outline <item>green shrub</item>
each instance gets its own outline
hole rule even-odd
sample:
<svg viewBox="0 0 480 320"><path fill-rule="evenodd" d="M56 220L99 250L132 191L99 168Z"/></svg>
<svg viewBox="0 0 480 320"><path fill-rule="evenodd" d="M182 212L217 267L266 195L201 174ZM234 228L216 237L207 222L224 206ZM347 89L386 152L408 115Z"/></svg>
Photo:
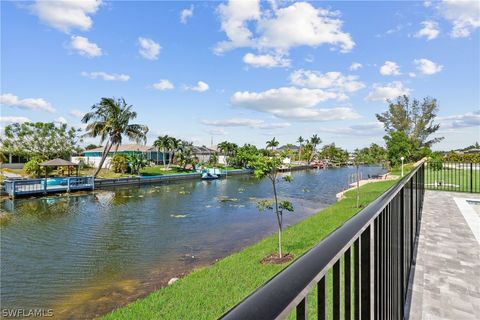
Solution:
<svg viewBox="0 0 480 320"><path fill-rule="evenodd" d="M441 155L437 153L433 153L430 158L428 162L428 165L432 170L437 171L442 170L443 168L443 161Z"/></svg>
<svg viewBox="0 0 480 320"><path fill-rule="evenodd" d="M466 153L462 154L454 152L451 152L445 156L444 160L447 161L455 162L472 163L480 163L480 153Z"/></svg>
<svg viewBox="0 0 480 320"><path fill-rule="evenodd" d="M141 169L147 166L148 164L146 157L141 154L131 154L127 159L128 166L130 170L131 173L135 174L139 174Z"/></svg>
<svg viewBox="0 0 480 320"><path fill-rule="evenodd" d="M79 169L89 169L94 167L83 158L78 158Z"/></svg>
<svg viewBox="0 0 480 320"><path fill-rule="evenodd" d="M40 164L42 161L43 160L37 157L34 157L24 165L24 170L27 174L35 177L39 177L42 173L42 168L40 165Z"/></svg>
<svg viewBox="0 0 480 320"><path fill-rule="evenodd" d="M113 171L117 173L126 173L129 168L129 161L127 156L123 154L115 154L112 159L111 162L111 166Z"/></svg>

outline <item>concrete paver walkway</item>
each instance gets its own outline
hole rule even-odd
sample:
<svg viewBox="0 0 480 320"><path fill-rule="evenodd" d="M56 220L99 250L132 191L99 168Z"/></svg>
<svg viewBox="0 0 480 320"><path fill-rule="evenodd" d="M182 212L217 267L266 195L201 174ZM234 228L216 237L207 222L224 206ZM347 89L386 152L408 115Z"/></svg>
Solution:
<svg viewBox="0 0 480 320"><path fill-rule="evenodd" d="M476 194L454 193L435 191L426 191L413 281L409 289L411 296L409 319L446 319L459 320L480 319L480 246L453 198L480 199L480 195Z"/></svg>

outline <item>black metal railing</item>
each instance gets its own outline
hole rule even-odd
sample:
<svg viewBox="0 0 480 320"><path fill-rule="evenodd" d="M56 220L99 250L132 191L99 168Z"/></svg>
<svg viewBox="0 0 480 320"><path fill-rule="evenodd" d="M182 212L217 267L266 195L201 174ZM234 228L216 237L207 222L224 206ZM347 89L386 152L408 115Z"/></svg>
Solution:
<svg viewBox="0 0 480 320"><path fill-rule="evenodd" d="M446 161L427 161L425 165L425 189L463 192L478 193L480 192L480 163L444 162Z"/></svg>
<svg viewBox="0 0 480 320"><path fill-rule="evenodd" d="M424 194L424 181L425 165L421 161L418 166L398 183L353 217L301 257L224 315L222 319L283 319L294 313L297 319L307 319L308 315L317 314L314 318L326 319L329 314L332 319L374 319L403 319L408 283L421 216ZM310 305L311 311L307 300L313 298L317 302Z"/></svg>

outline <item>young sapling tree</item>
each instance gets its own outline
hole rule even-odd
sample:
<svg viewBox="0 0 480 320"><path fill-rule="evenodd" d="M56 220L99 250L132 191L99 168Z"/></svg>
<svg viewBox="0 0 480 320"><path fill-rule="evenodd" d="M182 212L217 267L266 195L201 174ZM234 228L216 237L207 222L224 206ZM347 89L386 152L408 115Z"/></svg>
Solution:
<svg viewBox="0 0 480 320"><path fill-rule="evenodd" d="M278 198L277 185L280 181L278 169L281 164L281 159L275 157L259 156L254 166L255 168L255 174L257 178L262 178L266 177L271 181L273 190L273 200L264 200L257 202L257 206L260 211L273 210L276 215L278 228L278 256L281 260L282 256L283 258L282 245L283 213L286 212L294 212L293 204L286 200L281 200ZM284 176L280 178L286 182L292 182L292 176Z"/></svg>

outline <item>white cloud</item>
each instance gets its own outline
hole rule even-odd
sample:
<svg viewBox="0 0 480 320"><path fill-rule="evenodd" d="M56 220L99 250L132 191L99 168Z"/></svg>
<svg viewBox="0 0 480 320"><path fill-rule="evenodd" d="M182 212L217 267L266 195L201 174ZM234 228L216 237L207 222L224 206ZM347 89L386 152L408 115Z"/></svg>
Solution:
<svg viewBox="0 0 480 320"><path fill-rule="evenodd" d="M211 129L206 129L205 132L211 135L215 135L222 136L229 134L228 133L225 129L221 128L209 128Z"/></svg>
<svg viewBox="0 0 480 320"><path fill-rule="evenodd" d="M199 92L204 92L208 90L209 90L209 85L206 83L202 81L198 81L196 86L190 87L187 86L186 89L189 90Z"/></svg>
<svg viewBox="0 0 480 320"><path fill-rule="evenodd" d="M385 76L390 75L400 75L400 68L395 62L391 61L385 61L384 65L380 68L380 74Z"/></svg>
<svg viewBox="0 0 480 320"><path fill-rule="evenodd" d="M182 10L180 16L180 22L184 24L186 24L188 19L189 18L193 16L194 6L192 5L191 4L190 8Z"/></svg>
<svg viewBox="0 0 480 320"><path fill-rule="evenodd" d="M262 12L258 0L254 1L231 0L226 4L219 4L218 11L220 16L222 29L226 34L229 40L218 43L215 49L215 53L222 53L233 48L249 47L261 50L272 50L277 53L286 54L291 48L299 46L311 46L315 47L325 44L329 44L335 47L340 47L341 52L347 52L353 49L355 44L350 35L342 31L343 20L338 19L339 13L320 8L316 8L306 2L297 2L286 7L278 8L275 1L271 1L272 6L271 10L266 9Z"/></svg>
<svg viewBox="0 0 480 320"><path fill-rule="evenodd" d="M80 55L88 57L95 57L102 56L103 54L102 49L96 44L92 42L90 42L88 38L80 36L72 36L71 38L70 47L78 52Z"/></svg>
<svg viewBox="0 0 480 320"><path fill-rule="evenodd" d="M414 78L417 76L416 73L412 72L410 72L408 73L409 77Z"/></svg>
<svg viewBox="0 0 480 320"><path fill-rule="evenodd" d="M31 122L31 120L30 119L26 117L16 116L0 116L0 122L5 123L18 123Z"/></svg>
<svg viewBox="0 0 480 320"><path fill-rule="evenodd" d="M249 109L270 114L280 118L303 121L316 121L339 120L355 119L360 117L353 109L345 107L341 107L326 109L315 108L319 103L333 99L338 99L341 95L334 92L330 92L319 89L315 89L288 87L282 87L284 88L272 89L262 92L236 92L231 99L232 104L238 107Z"/></svg>
<svg viewBox="0 0 480 320"><path fill-rule="evenodd" d="M53 113L56 111L51 105L51 104L42 98L32 98L20 99L16 96L10 93L0 95L0 104L1 104L22 109L31 110L38 110Z"/></svg>
<svg viewBox="0 0 480 320"><path fill-rule="evenodd" d="M342 51L347 52L353 49L355 44L351 38L350 34L345 33L341 30L343 21L337 19L339 12L332 12L326 9L316 8L309 3L305 2L298 2L276 11L276 16L271 19L265 19L259 22L259 28L262 32L259 42L260 47L270 48L278 50L287 51L292 47L306 45L315 47L324 44L329 44L340 47Z"/></svg>
<svg viewBox="0 0 480 320"><path fill-rule="evenodd" d="M304 70L296 70L290 76L291 83L297 86L319 89L327 89L341 93L346 92L352 92L357 91L365 87L364 83L358 81L358 76L344 75L340 72L328 72L324 74L316 71ZM341 99L345 99L347 97L338 97Z"/></svg>
<svg viewBox="0 0 480 320"><path fill-rule="evenodd" d="M422 22L423 28L418 31L415 35L417 38L424 37L428 40L436 39L440 32L438 27L438 23L434 21L428 20Z"/></svg>
<svg viewBox="0 0 480 320"><path fill-rule="evenodd" d="M151 60L155 60L157 59L161 49L161 46L153 40L148 38L140 37L139 36L138 41L140 47L139 51L140 55L146 59Z"/></svg>
<svg viewBox="0 0 480 320"><path fill-rule="evenodd" d="M168 80L166 79L162 79L158 82L153 84L153 88L157 89L162 91L174 89L174 85Z"/></svg>
<svg viewBox="0 0 480 320"><path fill-rule="evenodd" d="M443 0L437 7L437 9L444 18L452 23L453 27L450 35L455 38L459 38L468 37L476 28L480 27L480 2L475 0L471 1L447 0Z"/></svg>
<svg viewBox="0 0 480 320"><path fill-rule="evenodd" d="M57 117L54 121L55 123L62 124L67 124L67 120L64 117L60 116L61 117Z"/></svg>
<svg viewBox="0 0 480 320"><path fill-rule="evenodd" d="M85 114L86 113L77 109L73 109L71 110L70 110L69 114L74 117L77 118L82 119Z"/></svg>
<svg viewBox="0 0 480 320"><path fill-rule="evenodd" d="M268 54L260 55L256 55L251 53L247 53L243 58L243 62L257 68L262 67L266 68L281 67L286 67L290 66L290 60L285 58L280 55L272 55Z"/></svg>
<svg viewBox="0 0 480 320"><path fill-rule="evenodd" d="M221 21L221 28L226 34L229 40L218 43L215 49L215 53L222 53L228 50L240 47L250 47L255 46L254 40L252 40L252 33L247 26L248 22L260 19L261 14L260 9L259 0L245 1L239 0L237 1L230 1L226 4L223 3L218 6L217 11L219 13Z"/></svg>
<svg viewBox="0 0 480 320"><path fill-rule="evenodd" d="M363 65L362 64L357 62L354 62L350 65L349 70L351 71L355 71L363 67Z"/></svg>
<svg viewBox="0 0 480 320"><path fill-rule="evenodd" d="M223 127L246 127L264 129L273 129L286 128L291 126L291 124L287 122L279 123L268 123L263 120L258 119L238 118L229 118L231 119L209 120L202 120L201 123L212 126Z"/></svg>
<svg viewBox="0 0 480 320"><path fill-rule="evenodd" d="M322 127L316 129L321 132L343 135L354 136L377 136L383 133L383 125L378 122L371 122L373 123L368 123L356 125L353 125L345 127Z"/></svg>
<svg viewBox="0 0 480 320"><path fill-rule="evenodd" d="M364 100L375 101L385 101L388 99L392 99L403 95L407 95L410 93L410 89L405 87L402 82L398 81L394 81L385 85L374 84L373 89L367 96Z"/></svg>
<svg viewBox="0 0 480 320"><path fill-rule="evenodd" d="M101 0L61 1L38 0L30 7L32 12L40 18L40 20L52 27L64 32L68 32L72 29L79 29L83 31L87 31L92 27L93 23L90 16L96 13L102 2Z"/></svg>
<svg viewBox="0 0 480 320"><path fill-rule="evenodd" d="M437 64L430 60L422 58L423 59L415 59L414 62L417 66L417 68L422 74L427 75L432 75L439 72L443 69L442 65Z"/></svg>
<svg viewBox="0 0 480 320"><path fill-rule="evenodd" d="M455 129L469 127L480 127L480 111L477 111L465 113L465 114L447 116L445 117L439 117L438 120L440 121L441 129Z"/></svg>
<svg viewBox="0 0 480 320"><path fill-rule="evenodd" d="M128 81L130 78L130 76L125 74L111 74L104 72L81 72L81 75L88 78L95 79L100 78L106 81Z"/></svg>

